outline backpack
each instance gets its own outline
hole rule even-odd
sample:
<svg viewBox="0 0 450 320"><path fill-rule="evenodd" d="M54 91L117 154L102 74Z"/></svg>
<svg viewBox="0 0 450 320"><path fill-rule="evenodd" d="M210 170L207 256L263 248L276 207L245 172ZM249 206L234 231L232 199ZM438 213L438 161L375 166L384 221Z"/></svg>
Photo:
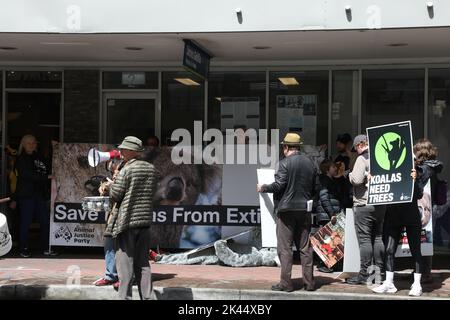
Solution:
<svg viewBox="0 0 450 320"><path fill-rule="evenodd" d="M435 185L434 188L434 203L437 205L444 205L447 203L447 199L448 185L447 181L443 180L436 179Z"/></svg>

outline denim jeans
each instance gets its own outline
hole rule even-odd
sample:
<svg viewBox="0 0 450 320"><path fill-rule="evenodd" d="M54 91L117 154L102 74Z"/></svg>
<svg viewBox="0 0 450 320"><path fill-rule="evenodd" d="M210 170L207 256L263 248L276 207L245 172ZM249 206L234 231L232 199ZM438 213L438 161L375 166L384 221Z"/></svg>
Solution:
<svg viewBox="0 0 450 320"><path fill-rule="evenodd" d="M116 263L114 246L114 242L112 238L113 237L105 237L104 244L105 262L106 266L105 279L109 280L110 281L118 281L118 276L116 267Z"/></svg>
<svg viewBox="0 0 450 320"><path fill-rule="evenodd" d="M33 221L34 214L37 214L38 216L40 227L40 240L41 250L47 250L49 245L49 213L46 204L45 200L42 196L38 195L33 195L35 196L19 198L18 201L20 216L20 251L24 250L25 248L29 248L29 229Z"/></svg>

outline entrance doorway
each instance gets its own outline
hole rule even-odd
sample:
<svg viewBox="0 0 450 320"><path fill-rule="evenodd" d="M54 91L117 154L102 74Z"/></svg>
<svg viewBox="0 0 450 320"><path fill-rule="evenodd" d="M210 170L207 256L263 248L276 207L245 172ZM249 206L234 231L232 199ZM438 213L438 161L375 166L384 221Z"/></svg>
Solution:
<svg viewBox="0 0 450 320"><path fill-rule="evenodd" d="M9 92L6 97L7 105L7 125L6 140L8 145L16 150L19 146L21 138L27 134L32 134L37 138L39 151L44 159L48 160L51 164L51 140L60 141L60 123L61 93L37 93Z"/></svg>
<svg viewBox="0 0 450 320"><path fill-rule="evenodd" d="M132 92L128 93L105 93L103 101L103 117L104 121L103 126L103 142L110 144L118 144L122 141L124 137L130 135L135 136L142 140L144 144L148 137L152 135L159 135L159 130L156 104L157 98L157 94L151 93L137 93Z"/></svg>
<svg viewBox="0 0 450 320"><path fill-rule="evenodd" d="M15 191L17 180L15 168L15 162L22 137L30 134L36 137L38 144L38 152L45 164L49 172L52 172L52 141L60 141L61 92L30 92L18 90L18 91L6 92L6 109L5 138L6 146L4 152L6 156L6 164L3 169L2 180L3 190L5 190L5 196L11 196ZM19 238L19 213L13 210L3 208L8 216L8 222L14 243L16 246ZM30 246L33 247L35 243L39 243L36 224L32 224L30 232ZM50 199L50 179L48 182L46 196ZM34 217L34 221L37 221L37 217Z"/></svg>

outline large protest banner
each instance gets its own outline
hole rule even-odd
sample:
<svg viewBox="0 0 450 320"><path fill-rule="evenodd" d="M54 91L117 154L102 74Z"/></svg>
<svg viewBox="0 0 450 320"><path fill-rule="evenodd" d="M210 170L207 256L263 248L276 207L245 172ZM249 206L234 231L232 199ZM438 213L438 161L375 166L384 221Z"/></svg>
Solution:
<svg viewBox="0 0 450 320"><path fill-rule="evenodd" d="M367 128L367 134L369 143L370 173L372 177L369 182L368 191L368 205L377 205L412 202L413 192L413 180L411 177L411 172L414 166L413 158L411 121L402 122Z"/></svg>
<svg viewBox="0 0 450 320"><path fill-rule="evenodd" d="M223 165L193 165L187 164L175 165L171 160L171 148L164 147L146 150L143 155L144 159L152 162L158 173L158 187L155 193L150 240L151 245L166 248L196 248L233 235L242 233L243 229L260 228L260 210L255 189L256 177L254 168L248 171L255 176L250 188L246 185L242 188L243 183L236 183L237 178L227 180L227 185L223 185ZM85 197L98 196L99 181L112 177L104 162L94 168L89 166L87 155L91 147L105 152L115 148L109 145L74 143L61 143L54 146L53 159L53 174L58 178L52 181L52 190L50 224L50 246L81 246L98 247L103 246L103 234L105 227L105 212L87 211L83 209L82 202ZM183 197L175 201L168 199L171 191L173 178L183 180ZM235 189L238 194L254 194L255 202L234 201L237 197L223 197L223 190ZM227 227L227 235L222 231Z"/></svg>

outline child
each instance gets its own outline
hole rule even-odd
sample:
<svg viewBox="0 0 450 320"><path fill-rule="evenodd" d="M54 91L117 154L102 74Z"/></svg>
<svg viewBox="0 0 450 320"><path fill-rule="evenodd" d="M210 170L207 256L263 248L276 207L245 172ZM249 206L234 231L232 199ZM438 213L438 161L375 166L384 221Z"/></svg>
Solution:
<svg viewBox="0 0 450 320"><path fill-rule="evenodd" d="M333 178L337 175L337 168L334 162L330 160L325 160L321 162L320 167L321 174L319 176L320 187L319 188L319 199L317 209L317 222L321 227L332 221L336 222L335 217L342 210L339 198L339 189L337 181ZM333 272L333 268L328 268L321 262L318 268L319 271L327 273Z"/></svg>

